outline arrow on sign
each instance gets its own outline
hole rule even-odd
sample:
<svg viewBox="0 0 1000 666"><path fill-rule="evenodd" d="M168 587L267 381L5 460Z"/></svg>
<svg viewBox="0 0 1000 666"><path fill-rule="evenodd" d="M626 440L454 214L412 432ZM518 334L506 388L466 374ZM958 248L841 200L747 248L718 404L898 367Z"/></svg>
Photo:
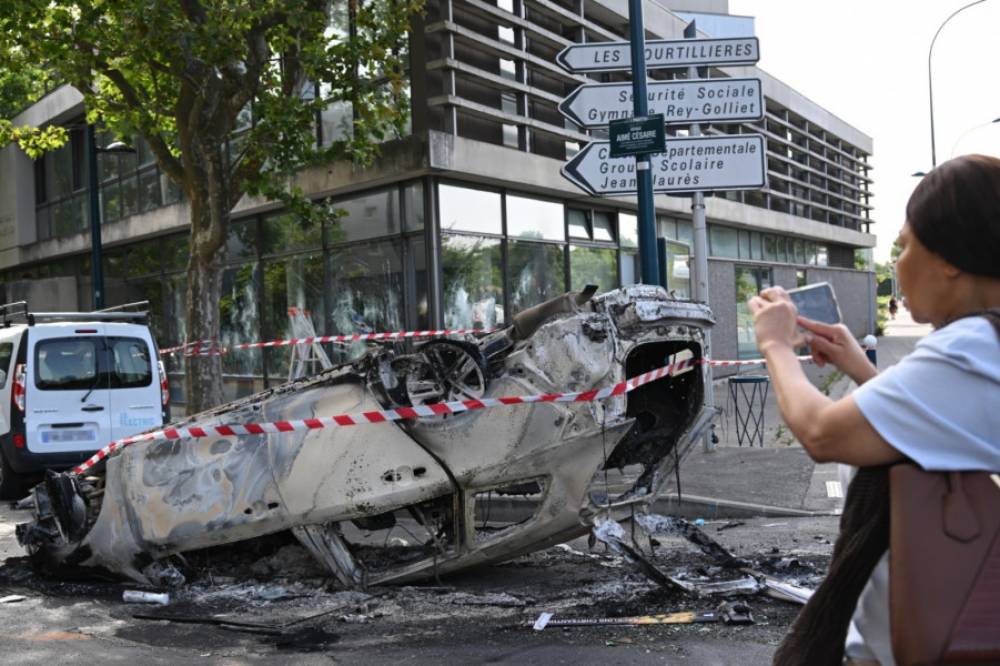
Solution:
<svg viewBox="0 0 1000 666"><path fill-rule="evenodd" d="M759 120L764 116L760 79L731 78L726 79L650 82L647 87L648 113L663 114L665 124L687 124L701 122L733 122ZM582 127L591 128L603 128L612 120L629 118L634 114L632 83L582 84L558 105L559 110L566 117Z"/></svg>
<svg viewBox="0 0 1000 666"><path fill-rule="evenodd" d="M649 156L652 171L653 191L666 193L750 189L758 189L766 185L766 155L763 135L757 134L667 138L665 152ZM633 157L611 158L609 142L589 142L581 151L562 167L561 174L582 189L594 195L621 195L635 193L637 189L636 162Z"/></svg>
<svg viewBox="0 0 1000 666"><path fill-rule="evenodd" d="M645 56L647 68L656 69L706 65L750 65L759 61L759 43L756 37L740 38L668 40L650 40L645 42ZM598 43L569 45L557 54L556 61L569 72L619 71L631 69L630 42L599 42Z"/></svg>

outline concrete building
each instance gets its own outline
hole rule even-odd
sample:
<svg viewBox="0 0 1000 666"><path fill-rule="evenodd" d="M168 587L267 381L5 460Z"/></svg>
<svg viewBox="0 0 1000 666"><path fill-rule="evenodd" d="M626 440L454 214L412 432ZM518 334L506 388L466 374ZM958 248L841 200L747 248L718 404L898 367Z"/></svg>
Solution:
<svg viewBox="0 0 1000 666"><path fill-rule="evenodd" d="M635 199L589 197L560 176L559 167L594 136L561 117L556 104L582 82L627 80L625 73L570 75L553 61L557 52L570 43L627 39L627 4L621 0L431 0L411 33L411 133L385 144L382 158L368 171L340 163L301 172L298 180L308 194L345 212L340 218L317 227L305 227L268 203L246 200L237 207L225 257L222 344L284 337L289 306L310 309L319 333L495 326L511 314L557 294L592 283L604 290L638 280ZM766 139L768 186L758 191L720 193L707 197L711 304L719 322L713 336L715 358L745 358L757 356L744 300L763 286L832 282L848 325L859 335L873 330L874 274L856 268L856 257L871 254L871 138L757 67L711 68L710 77L760 77L766 102L766 117L759 122L708 126L707 134L762 133ZM65 147L33 163L14 146L0 151L0 293L7 301L27 298L34 309L87 309L91 304L85 134L78 128ZM107 304L147 299L153 304L157 337L163 347L182 341L188 208L140 140L134 153L98 155ZM648 35L679 40L690 17L716 37L748 35L753 19L729 16L726 0L665 1L677 14L650 0L644 10ZM690 198L656 196L658 236L673 240L669 285L681 298L688 294L687 248L692 241ZM288 349L231 353L222 359L232 397L285 379ZM45 97L16 119L16 123L60 123L82 127L83 111L80 93L66 86ZM337 103L317 118L318 141L327 141L350 126L351 107ZM330 351L341 359L359 350L337 346ZM672 79L672 71L657 71L650 79Z"/></svg>

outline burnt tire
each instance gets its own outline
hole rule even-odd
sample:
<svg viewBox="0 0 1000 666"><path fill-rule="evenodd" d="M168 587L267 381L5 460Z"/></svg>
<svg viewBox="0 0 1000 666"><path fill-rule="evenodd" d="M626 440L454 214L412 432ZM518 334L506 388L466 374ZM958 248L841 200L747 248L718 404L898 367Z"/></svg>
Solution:
<svg viewBox="0 0 1000 666"><path fill-rule="evenodd" d="M16 500L20 499L27 493L28 487L26 479L13 470L6 458L1 452L0 454L0 500Z"/></svg>

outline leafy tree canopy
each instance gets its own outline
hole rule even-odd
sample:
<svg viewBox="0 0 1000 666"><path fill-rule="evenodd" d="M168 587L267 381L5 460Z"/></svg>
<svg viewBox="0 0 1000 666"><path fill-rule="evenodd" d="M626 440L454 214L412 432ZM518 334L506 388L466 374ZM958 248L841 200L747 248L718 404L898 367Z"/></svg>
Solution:
<svg viewBox="0 0 1000 666"><path fill-rule="evenodd" d="M48 68L83 93L88 123L101 122L122 138L142 136L163 172L182 190L191 209L191 239L187 278L187 339L218 338L219 270L231 209L246 193L280 201L300 219L332 215L309 203L290 177L304 166L343 158L366 164L376 155L380 142L401 132L407 113L405 68L408 58L406 48L410 17L421 8L422 0L21 0L6 3L0 15L0 70L16 71L27 63ZM222 399L218 357L193 359L188 365L189 409L207 408ZM316 114L334 102L350 110L347 131L329 141L317 142ZM0 124L0 140L16 140L36 152L60 141L57 133L18 128Z"/></svg>
<svg viewBox="0 0 1000 666"><path fill-rule="evenodd" d="M20 112L43 96L53 85L51 73L46 69L24 61L21 53L17 49L8 53L0 70L0 147L16 141L31 158L36 158L47 150L59 147L65 143L67 136L65 130L60 127L35 128L24 125L16 125L12 121Z"/></svg>

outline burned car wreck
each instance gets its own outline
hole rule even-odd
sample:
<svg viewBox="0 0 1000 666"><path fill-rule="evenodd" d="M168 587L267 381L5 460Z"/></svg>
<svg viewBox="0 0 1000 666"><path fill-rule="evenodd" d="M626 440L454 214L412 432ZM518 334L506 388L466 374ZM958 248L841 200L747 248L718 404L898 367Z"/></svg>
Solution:
<svg viewBox="0 0 1000 666"><path fill-rule="evenodd" d="M593 290L568 294L516 315L511 326L472 340L432 340L404 353L389 347L372 348L361 359L200 414L175 426L260 423L421 406L445 401L597 390L679 360L690 360L689 369L604 400L569 402L543 401L352 427L141 442L115 452L102 466L80 474L52 474L33 490L34 521L18 526L17 537L39 564L49 569L96 568L144 583L161 584L174 555L289 530L347 588L416 580L515 557L587 533L598 520L621 519L646 511L687 450L701 437L715 414L705 407L705 331L714 322L707 306L671 300L660 287L631 286L594 297ZM531 499L532 515L518 522L490 523L489 504L498 497ZM609 484L609 471L629 470Z"/></svg>

